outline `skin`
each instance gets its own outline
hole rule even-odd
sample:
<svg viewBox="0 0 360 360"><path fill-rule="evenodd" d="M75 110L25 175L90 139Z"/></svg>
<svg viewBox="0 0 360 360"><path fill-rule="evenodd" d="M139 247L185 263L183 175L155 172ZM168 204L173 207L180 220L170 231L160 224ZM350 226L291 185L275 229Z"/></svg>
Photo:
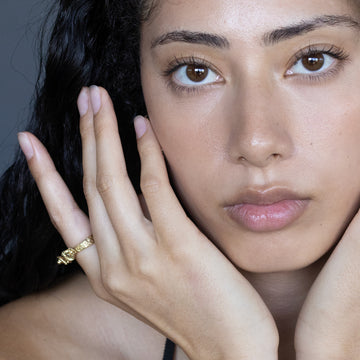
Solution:
<svg viewBox="0 0 360 360"><path fill-rule="evenodd" d="M144 25L142 48L143 86L149 115L154 129L165 154L178 194L197 223L238 268L253 272L269 272L300 269L315 262L333 246L358 207L359 197L360 153L356 151L360 131L359 112L360 74L358 70L359 29L342 26L326 27L268 46L261 45L264 33L325 14L342 15L351 13L350 8L341 1L311 1L293 2L289 6L282 1L259 2L239 1L214 2L208 2L204 11L203 1L163 2L153 21ZM249 189L267 190L274 188L291 189L310 201L305 213L299 220L281 231L255 233L247 230L230 220L224 209L224 204L233 203L240 192ZM192 92L169 90L166 78L159 76L174 57L192 57L206 60L217 70L222 79L217 83ZM327 70L327 79L309 81L302 75L283 76L291 67L294 54L310 45L322 49L334 46L350 54L348 61L337 61ZM228 39L231 48L225 49L174 41L151 48L152 41L161 35L178 29L218 34ZM335 69L337 73L330 76L329 71ZM346 190L338 192L346 182Z"/></svg>
<svg viewBox="0 0 360 360"><path fill-rule="evenodd" d="M305 1L286 4L282 1L259 2L237 1L216 2L208 1L205 10L202 1L180 1L175 2L162 2L152 21L144 25L142 48L143 87L150 119L166 157L177 193L198 225L219 247L253 284L262 295L267 302L284 334L289 333L289 312L295 320L307 291L331 249L358 208L359 196L360 153L356 152L360 131L358 98L359 94L359 28L341 25L332 27L326 26L265 46L262 42L265 33L323 15L352 15L359 6L341 1ZM232 222L221 206L243 189L265 189L277 187L290 188L311 201L305 212L294 224L276 232L254 233ZM222 78L196 91L169 90L168 81L177 81L173 73L168 80L159 75L174 57L205 59ZM310 81L303 73L284 76L294 63L293 56L302 49L320 44L317 49L334 47L345 50L349 57L346 61L335 60L323 73L324 77ZM216 34L226 38L231 46L227 49L176 41L170 41L152 48L151 43L161 35L178 29ZM294 295L290 306L284 303L289 300L289 293ZM290 333L294 332L294 321ZM306 70L298 67L299 72Z"/></svg>
<svg viewBox="0 0 360 360"><path fill-rule="evenodd" d="M360 75L358 29L343 25L320 28L264 47L261 40L267 32L322 15L343 15L355 13L348 3L337 1L268 2L231 0L222 1L186 1L162 1L150 21L144 24L141 44L143 85L150 121L140 117L134 120L142 164L141 185L143 195L139 201L127 177L116 120L111 101L103 88L84 88L78 99L84 163L84 190L89 208L89 220L78 208L55 168L46 150L32 134L21 133L19 141L54 225L68 246L73 246L93 232L96 245L76 256L90 282L79 276L45 293L10 304L0 312L0 324L7 334L0 347L10 359L15 350L19 357L30 348L33 358L47 358L48 354L78 358L99 353L115 359L121 354L130 359L159 358L164 335L170 337L184 350L177 353L176 359L276 359L287 360L358 359L360 354L358 334L360 321L359 295L360 215L356 215L359 193L360 156L356 151L360 133L358 96ZM244 189L266 190L274 187L290 189L309 200L305 211L297 220L276 231L251 231L230 220L223 206ZM172 77L163 73L174 56L195 56L208 61L219 73L215 84L191 93L176 91L168 84ZM310 44L339 47L347 54L346 61L330 61L331 74L315 81L294 72L292 56ZM215 33L225 37L230 45L228 49L174 42L152 47L153 41L166 32L180 29ZM19 328L24 319L31 319L42 331L37 341L25 330L18 343ZM139 353L127 351L125 333L139 334ZM63 334L87 334L80 348ZM98 315L100 328L94 327L89 318ZM163 153L175 191L171 188ZM49 332L49 324L55 324L56 332ZM60 335L63 342L53 341Z"/></svg>

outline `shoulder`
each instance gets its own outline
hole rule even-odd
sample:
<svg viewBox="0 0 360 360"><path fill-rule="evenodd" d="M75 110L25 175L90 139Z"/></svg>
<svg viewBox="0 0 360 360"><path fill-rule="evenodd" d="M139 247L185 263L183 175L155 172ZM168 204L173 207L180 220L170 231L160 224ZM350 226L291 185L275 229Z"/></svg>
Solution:
<svg viewBox="0 0 360 360"><path fill-rule="evenodd" d="M26 348L31 352L31 345L28 338L24 334L25 324L21 321L13 320L17 318L16 311L19 311L19 319L21 319L21 308L17 308L10 304L3 306L0 310L0 360L21 359L27 359Z"/></svg>
<svg viewBox="0 0 360 360"><path fill-rule="evenodd" d="M117 359L130 360L141 359L156 360L161 359L165 338L154 330L125 312L111 305L96 297L84 275L79 274L42 293L23 298L0 308L0 360L16 359L27 360L33 359L44 360L50 358L54 360L66 358L71 359Z"/></svg>

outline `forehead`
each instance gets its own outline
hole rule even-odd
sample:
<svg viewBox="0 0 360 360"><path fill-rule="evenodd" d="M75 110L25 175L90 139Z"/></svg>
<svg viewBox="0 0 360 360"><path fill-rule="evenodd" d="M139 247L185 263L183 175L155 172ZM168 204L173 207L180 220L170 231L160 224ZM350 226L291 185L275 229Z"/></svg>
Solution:
<svg viewBox="0 0 360 360"><path fill-rule="evenodd" d="M189 30L218 32L230 37L236 32L236 37L252 37L258 32L264 32L292 23L296 23L309 18L324 15L354 15L354 10L358 13L360 6L360 0L264 0L160 0L155 0L156 7L149 21L143 25L143 35L149 35L157 34L174 29L179 30L184 29Z"/></svg>

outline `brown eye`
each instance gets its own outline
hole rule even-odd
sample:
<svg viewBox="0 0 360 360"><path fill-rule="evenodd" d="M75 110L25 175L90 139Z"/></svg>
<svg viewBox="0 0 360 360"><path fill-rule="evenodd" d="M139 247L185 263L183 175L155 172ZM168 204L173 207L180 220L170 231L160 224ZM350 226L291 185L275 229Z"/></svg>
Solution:
<svg viewBox="0 0 360 360"><path fill-rule="evenodd" d="M200 65L187 65L186 70L186 74L189 79L194 82L200 82L204 81L207 77L209 72L209 70L206 66Z"/></svg>
<svg viewBox="0 0 360 360"><path fill-rule="evenodd" d="M323 66L325 62L324 54L322 53L317 53L309 55L303 57L302 60L302 65L309 71L316 71L320 70Z"/></svg>
<svg viewBox="0 0 360 360"><path fill-rule="evenodd" d="M204 64L199 63L195 63L194 64L192 60L190 63L185 63L181 66L174 70L171 77L172 82L179 86L186 88L196 88L201 89L205 91L209 86L221 82L222 80L221 76L217 72L212 70L211 67Z"/></svg>

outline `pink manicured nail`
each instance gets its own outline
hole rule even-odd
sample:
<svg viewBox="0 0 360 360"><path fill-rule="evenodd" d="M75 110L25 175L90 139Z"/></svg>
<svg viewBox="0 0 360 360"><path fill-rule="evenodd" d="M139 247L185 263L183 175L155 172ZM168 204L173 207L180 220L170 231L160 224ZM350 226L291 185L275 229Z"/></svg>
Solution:
<svg viewBox="0 0 360 360"><path fill-rule="evenodd" d="M147 124L145 119L141 116L137 116L134 120L134 124L136 135L138 139L142 137L145 133L147 129Z"/></svg>
<svg viewBox="0 0 360 360"><path fill-rule="evenodd" d="M94 85L90 87L90 93L91 103L94 115L97 114L100 109L101 105L101 97L99 88L96 86Z"/></svg>
<svg viewBox="0 0 360 360"><path fill-rule="evenodd" d="M30 140L28 136L24 133L20 132L19 134L18 132L18 138L19 144L27 160L29 160L33 157L34 153L34 149L33 148Z"/></svg>
<svg viewBox="0 0 360 360"><path fill-rule="evenodd" d="M80 116L82 116L86 114L88 110L89 104L89 91L87 87L83 87L79 95L77 102L79 112Z"/></svg>

